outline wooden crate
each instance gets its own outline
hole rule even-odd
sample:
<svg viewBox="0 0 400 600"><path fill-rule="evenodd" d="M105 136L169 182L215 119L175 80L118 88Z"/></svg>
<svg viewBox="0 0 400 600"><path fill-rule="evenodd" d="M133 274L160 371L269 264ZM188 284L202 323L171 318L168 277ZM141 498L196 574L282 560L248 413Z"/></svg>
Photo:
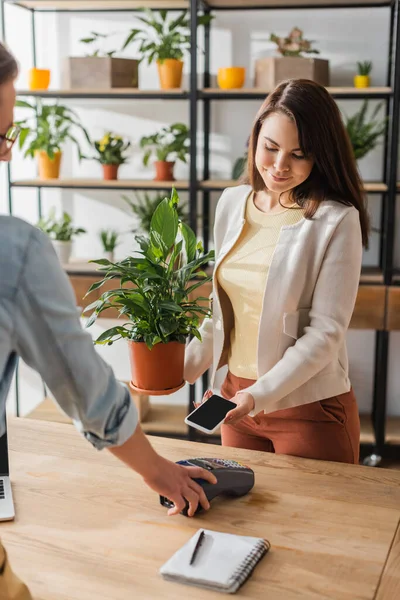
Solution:
<svg viewBox="0 0 400 600"><path fill-rule="evenodd" d="M139 88L138 69L139 61L134 59L129 59L109 57L69 57L64 61L63 84L65 89L80 89L103 90L115 88Z"/></svg>
<svg viewBox="0 0 400 600"><path fill-rule="evenodd" d="M256 60L255 67L255 78L254 87L272 91L278 83L284 80L294 78L300 78L312 80L324 86L329 86L329 61L323 59L296 57L265 57Z"/></svg>

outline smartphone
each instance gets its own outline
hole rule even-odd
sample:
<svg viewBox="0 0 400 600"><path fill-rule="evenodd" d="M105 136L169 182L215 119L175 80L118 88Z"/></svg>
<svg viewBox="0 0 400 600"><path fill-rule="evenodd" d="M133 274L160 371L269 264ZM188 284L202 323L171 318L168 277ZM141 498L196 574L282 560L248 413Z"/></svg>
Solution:
<svg viewBox="0 0 400 600"><path fill-rule="evenodd" d="M227 413L231 410L237 407L237 404L218 395L213 395L185 418L185 423L194 428L211 435L223 421Z"/></svg>

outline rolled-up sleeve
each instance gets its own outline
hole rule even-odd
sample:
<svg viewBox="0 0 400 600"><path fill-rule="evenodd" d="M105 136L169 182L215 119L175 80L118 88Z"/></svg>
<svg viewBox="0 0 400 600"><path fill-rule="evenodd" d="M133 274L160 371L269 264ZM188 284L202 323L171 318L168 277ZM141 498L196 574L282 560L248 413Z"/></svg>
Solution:
<svg viewBox="0 0 400 600"><path fill-rule="evenodd" d="M137 411L131 400L128 388L116 380L111 368L95 351L90 333L84 331L79 319L72 287L58 260L51 243L39 230L33 229L28 243L15 299L15 342L16 350L23 360L40 374L61 408L73 421L78 430L98 449L122 444L134 433L138 420Z"/></svg>

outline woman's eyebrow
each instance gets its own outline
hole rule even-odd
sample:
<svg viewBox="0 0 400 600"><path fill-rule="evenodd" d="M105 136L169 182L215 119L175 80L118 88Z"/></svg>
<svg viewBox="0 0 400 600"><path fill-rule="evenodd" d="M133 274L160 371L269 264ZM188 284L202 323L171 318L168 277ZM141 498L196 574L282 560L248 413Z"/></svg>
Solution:
<svg viewBox="0 0 400 600"><path fill-rule="evenodd" d="M277 143L273 140L267 136L264 136L265 139L269 141L273 144L279 147L279 144ZM298 148L294 148L293 150L292 148L292 152L296 151L300 151L302 149Z"/></svg>

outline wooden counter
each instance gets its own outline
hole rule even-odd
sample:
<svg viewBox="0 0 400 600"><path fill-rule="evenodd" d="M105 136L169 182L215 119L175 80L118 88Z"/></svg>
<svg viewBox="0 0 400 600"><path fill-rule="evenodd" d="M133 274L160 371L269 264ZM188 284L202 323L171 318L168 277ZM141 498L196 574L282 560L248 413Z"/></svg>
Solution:
<svg viewBox="0 0 400 600"><path fill-rule="evenodd" d="M15 522L0 523L0 533L15 569L29 584L36 600L126 600L131 597L140 600L190 598L194 600L221 600L221 595L164 581L158 573L159 567L200 527L235 533L267 537L272 545L272 550L238 594L240 598L286 600L357 600L366 599L393 600L400 597L400 581L395 569L399 559L399 538L394 540L400 517L400 472L300 459L188 442L155 438L151 440L158 451L172 460L196 456L211 456L234 458L254 468L257 482L252 493L242 499L214 501L213 508L205 515L190 519L182 516L168 517L156 494L146 487L142 480L106 451L98 452L70 425L11 418L9 427L11 474L17 516Z"/></svg>

